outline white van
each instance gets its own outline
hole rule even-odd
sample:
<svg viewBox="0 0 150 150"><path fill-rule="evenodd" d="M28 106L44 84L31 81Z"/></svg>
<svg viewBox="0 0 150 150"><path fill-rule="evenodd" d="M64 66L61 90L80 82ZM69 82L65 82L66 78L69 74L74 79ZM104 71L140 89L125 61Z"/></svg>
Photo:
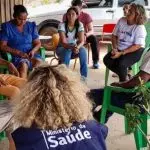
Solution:
<svg viewBox="0 0 150 150"><path fill-rule="evenodd" d="M99 0L99 1L98 5L89 5L90 0L85 0L85 3L87 3L89 7L87 8L85 8L82 10L88 13L92 16L94 25L94 30L96 35L99 34L100 34L100 27L101 27L106 23L116 23L118 19L122 17L123 16L123 12L122 7L125 2L137 3L143 5L145 8L147 13L147 17L150 18L150 0ZM65 12L66 14L67 7L68 9L71 4L71 0L68 0L68 5L67 5L62 9L64 10L58 10L56 7L56 11L50 11L50 12L39 15L32 16L30 17L30 21L35 21L38 26L38 28L40 35L50 35L57 31L58 24L62 21L62 17Z"/></svg>

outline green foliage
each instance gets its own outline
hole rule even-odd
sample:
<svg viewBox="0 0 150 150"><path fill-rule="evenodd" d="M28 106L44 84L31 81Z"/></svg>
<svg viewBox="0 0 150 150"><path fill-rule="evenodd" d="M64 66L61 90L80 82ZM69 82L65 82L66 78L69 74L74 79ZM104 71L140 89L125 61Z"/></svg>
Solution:
<svg viewBox="0 0 150 150"><path fill-rule="evenodd" d="M127 117L128 123L128 129L129 133L130 133L134 132L136 128L139 128L140 132L141 131L145 138L146 138L146 134L145 136L144 133L141 129L139 125L142 123L142 119L140 117L141 112L142 108L145 112L143 113L147 113L150 117L150 89L148 89L148 88L140 78L141 85L140 83L140 85L137 89L136 97L135 95L133 98L133 103L131 104L126 104L126 109L125 116ZM149 145L148 139L146 139Z"/></svg>

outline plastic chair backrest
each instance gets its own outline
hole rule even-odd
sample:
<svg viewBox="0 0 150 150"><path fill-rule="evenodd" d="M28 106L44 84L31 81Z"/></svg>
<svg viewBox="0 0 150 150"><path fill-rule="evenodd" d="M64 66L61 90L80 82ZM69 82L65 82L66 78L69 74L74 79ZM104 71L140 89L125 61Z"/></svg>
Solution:
<svg viewBox="0 0 150 150"><path fill-rule="evenodd" d="M104 34L107 33L112 33L114 29L116 24L105 24L103 25L102 34L102 42L104 38Z"/></svg>

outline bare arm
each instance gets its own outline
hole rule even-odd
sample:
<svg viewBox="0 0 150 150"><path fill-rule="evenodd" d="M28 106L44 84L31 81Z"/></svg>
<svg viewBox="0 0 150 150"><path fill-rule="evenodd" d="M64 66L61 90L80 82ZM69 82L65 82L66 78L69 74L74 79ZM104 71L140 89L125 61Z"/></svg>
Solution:
<svg viewBox="0 0 150 150"><path fill-rule="evenodd" d="M10 47L7 45L7 41L0 41L0 48L2 51L11 53L12 55L16 55L21 57L28 58L27 54L24 53L16 49L14 49Z"/></svg>
<svg viewBox="0 0 150 150"><path fill-rule="evenodd" d="M84 39L85 41L84 36L84 32L82 31L78 33L78 40L77 45L78 49L82 46L84 45Z"/></svg>
<svg viewBox="0 0 150 150"><path fill-rule="evenodd" d="M128 48L124 50L123 51L123 55L134 52L141 48L141 45L133 44L135 45L133 45Z"/></svg>
<svg viewBox="0 0 150 150"><path fill-rule="evenodd" d="M117 49L118 39L119 38L115 35L112 35L112 45L113 49Z"/></svg>
<svg viewBox="0 0 150 150"><path fill-rule="evenodd" d="M139 85L140 83L139 76L141 79L141 81L142 79L145 83L149 81L150 79L150 74L147 73L143 71L140 71L138 74L131 79L127 81L123 82L119 82L113 83L111 85L125 88L134 88L134 87Z"/></svg>
<svg viewBox="0 0 150 150"><path fill-rule="evenodd" d="M67 43L67 41L66 36L64 32L59 32L60 40L61 43L64 48L68 49L72 49L73 47L73 46Z"/></svg>
<svg viewBox="0 0 150 150"><path fill-rule="evenodd" d="M33 47L32 51L36 52L34 53L38 52L41 46L41 43L39 39L37 39L33 41Z"/></svg>
<svg viewBox="0 0 150 150"><path fill-rule="evenodd" d="M87 37L94 34L93 23L91 21L90 23L86 25L87 30L86 34L86 38Z"/></svg>

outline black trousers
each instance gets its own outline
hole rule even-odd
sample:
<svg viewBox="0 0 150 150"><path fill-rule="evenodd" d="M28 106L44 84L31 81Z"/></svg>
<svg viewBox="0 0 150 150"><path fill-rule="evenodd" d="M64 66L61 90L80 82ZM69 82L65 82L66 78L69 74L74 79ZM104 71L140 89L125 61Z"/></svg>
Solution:
<svg viewBox="0 0 150 150"><path fill-rule="evenodd" d="M120 82L121 81L125 81L127 76L127 71L128 67L130 67L134 64L139 61L141 57L144 50L144 48L140 48L140 49L134 52L130 53L127 54L116 59L112 59L111 56L112 56L110 51L108 54L105 55L105 56L103 60L103 61L106 66L107 67L112 71L116 73L119 77Z"/></svg>
<svg viewBox="0 0 150 150"><path fill-rule="evenodd" d="M90 37L87 37L86 41L88 42L86 43L90 43L92 52L92 57L93 63L97 63L99 60L99 54L97 41L96 36L92 35L88 36Z"/></svg>

